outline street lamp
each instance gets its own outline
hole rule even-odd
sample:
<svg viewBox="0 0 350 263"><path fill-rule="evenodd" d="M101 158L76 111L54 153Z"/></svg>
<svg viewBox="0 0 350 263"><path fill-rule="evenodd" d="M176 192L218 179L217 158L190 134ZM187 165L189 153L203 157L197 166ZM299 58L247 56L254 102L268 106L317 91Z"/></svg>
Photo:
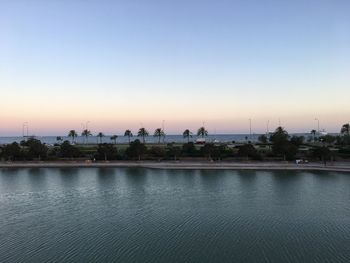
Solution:
<svg viewBox="0 0 350 263"><path fill-rule="evenodd" d="M267 136L269 133L269 119L267 122Z"/></svg>
<svg viewBox="0 0 350 263"><path fill-rule="evenodd" d="M315 122L316 120L318 124L317 128L318 126L317 132L320 133L320 123L318 118L315 118Z"/></svg>
<svg viewBox="0 0 350 263"><path fill-rule="evenodd" d="M250 141L251 139L252 132L251 125L251 117L249 120L249 127Z"/></svg>
<svg viewBox="0 0 350 263"><path fill-rule="evenodd" d="M24 122L22 125L22 133L23 137L28 137L28 122ZM26 129L26 136L25 133L25 127Z"/></svg>

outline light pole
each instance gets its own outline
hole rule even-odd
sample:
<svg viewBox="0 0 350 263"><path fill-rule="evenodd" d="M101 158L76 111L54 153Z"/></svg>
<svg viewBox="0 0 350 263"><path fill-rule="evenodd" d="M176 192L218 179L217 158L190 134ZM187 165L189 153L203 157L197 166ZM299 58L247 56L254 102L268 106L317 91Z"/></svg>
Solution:
<svg viewBox="0 0 350 263"><path fill-rule="evenodd" d="M250 141L252 138L251 137L252 133L251 124L251 117L249 120L249 129Z"/></svg>
<svg viewBox="0 0 350 263"><path fill-rule="evenodd" d="M316 127L318 127L317 131L319 135L320 131L320 123L318 118L315 118L316 122L317 120L318 126Z"/></svg>
<svg viewBox="0 0 350 263"><path fill-rule="evenodd" d="M269 134L269 119L267 122L267 137Z"/></svg>
<svg viewBox="0 0 350 263"><path fill-rule="evenodd" d="M163 145L165 142L165 120L162 120L162 124L163 138Z"/></svg>
<svg viewBox="0 0 350 263"><path fill-rule="evenodd" d="M28 137L28 130L29 130L28 126L28 122L24 122L22 125L22 133L23 137ZM25 131L25 127L26 129L26 134Z"/></svg>

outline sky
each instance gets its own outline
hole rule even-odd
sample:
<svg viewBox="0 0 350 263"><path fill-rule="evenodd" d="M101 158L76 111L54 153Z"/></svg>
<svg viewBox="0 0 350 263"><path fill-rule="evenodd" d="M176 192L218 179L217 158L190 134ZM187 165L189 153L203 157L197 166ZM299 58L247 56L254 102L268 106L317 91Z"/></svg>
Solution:
<svg viewBox="0 0 350 263"><path fill-rule="evenodd" d="M89 121L89 129L95 133L101 131L107 134L123 133L127 128L135 131L143 125L151 132L164 122L165 132L169 134L179 133L188 128L194 131L204 124L210 133L249 133L249 119L251 119L253 133L261 133L275 128L280 124L290 132L308 132L317 127L317 117L321 128L331 132L338 132L342 124L350 121L350 1L330 0L254 0L199 0L119 0L112 1L72 0L0 0L0 136L21 135L23 123L27 121L30 135L65 135L71 129L82 130L83 124Z"/></svg>

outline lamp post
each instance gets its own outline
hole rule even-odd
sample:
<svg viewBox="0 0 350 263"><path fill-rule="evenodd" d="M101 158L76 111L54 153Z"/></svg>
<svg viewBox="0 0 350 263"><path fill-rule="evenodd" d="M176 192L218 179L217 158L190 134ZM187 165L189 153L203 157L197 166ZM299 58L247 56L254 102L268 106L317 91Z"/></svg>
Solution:
<svg viewBox="0 0 350 263"><path fill-rule="evenodd" d="M252 138L251 137L252 133L251 124L251 117L249 120L249 129L250 141Z"/></svg>
<svg viewBox="0 0 350 263"><path fill-rule="evenodd" d="M163 138L163 145L165 142L165 120L162 120L162 124Z"/></svg>
<svg viewBox="0 0 350 263"><path fill-rule="evenodd" d="M267 122L267 137L269 134L269 119Z"/></svg>
<svg viewBox="0 0 350 263"><path fill-rule="evenodd" d="M315 121L317 121L317 126L318 124L317 129L318 135L320 132L320 123L318 118L315 118Z"/></svg>
<svg viewBox="0 0 350 263"><path fill-rule="evenodd" d="M24 137L28 137L29 131L29 129L28 122L24 122L22 125L22 136ZM26 128L26 132L25 130Z"/></svg>

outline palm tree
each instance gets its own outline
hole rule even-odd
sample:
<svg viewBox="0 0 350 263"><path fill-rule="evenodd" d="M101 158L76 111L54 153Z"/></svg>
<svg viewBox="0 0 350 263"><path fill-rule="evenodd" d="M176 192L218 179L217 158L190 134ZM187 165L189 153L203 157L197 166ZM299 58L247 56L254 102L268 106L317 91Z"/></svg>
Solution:
<svg viewBox="0 0 350 263"><path fill-rule="evenodd" d="M161 137L165 136L165 135L164 131L160 128L157 128L154 132L154 137L158 137L158 144L160 144L160 141Z"/></svg>
<svg viewBox="0 0 350 263"><path fill-rule="evenodd" d="M200 127L197 132L197 136L201 136L203 138L208 135L208 131L206 130L204 126L202 127Z"/></svg>
<svg viewBox="0 0 350 263"><path fill-rule="evenodd" d="M84 142L87 143L88 143L88 136L91 136L92 135L90 130L87 129L83 130L82 135L83 136L84 136L86 141Z"/></svg>
<svg viewBox="0 0 350 263"><path fill-rule="evenodd" d="M191 136L192 138L192 132L188 129L186 129L183 133L183 137L186 138L187 138L187 139L188 144Z"/></svg>
<svg viewBox="0 0 350 263"><path fill-rule="evenodd" d="M130 143L130 137L134 136L133 135L131 131L127 129L124 134L124 136L127 136L129 141L129 145Z"/></svg>
<svg viewBox="0 0 350 263"><path fill-rule="evenodd" d="M149 135L148 131L144 128L143 127L139 129L137 137L138 136L143 138L143 143L145 143L145 137Z"/></svg>
<svg viewBox="0 0 350 263"><path fill-rule="evenodd" d="M70 130L68 134L69 135L67 136L72 138L72 143L76 142L75 141L75 137L76 139L78 136L77 132L74 130Z"/></svg>
<svg viewBox="0 0 350 263"><path fill-rule="evenodd" d="M341 134L346 135L350 135L350 127L349 123L345 124L344 124L341 129Z"/></svg>
<svg viewBox="0 0 350 263"><path fill-rule="evenodd" d="M117 135L112 135L110 138L110 140L113 140L116 145L117 142L116 141L118 137Z"/></svg>
<svg viewBox="0 0 350 263"><path fill-rule="evenodd" d="M105 135L101 132L100 131L97 135L97 136L100 140L100 144L102 144L102 139Z"/></svg>
<svg viewBox="0 0 350 263"><path fill-rule="evenodd" d="M314 128L313 131L312 129L310 133L313 135L313 140L315 143L315 139L316 133L317 132Z"/></svg>

